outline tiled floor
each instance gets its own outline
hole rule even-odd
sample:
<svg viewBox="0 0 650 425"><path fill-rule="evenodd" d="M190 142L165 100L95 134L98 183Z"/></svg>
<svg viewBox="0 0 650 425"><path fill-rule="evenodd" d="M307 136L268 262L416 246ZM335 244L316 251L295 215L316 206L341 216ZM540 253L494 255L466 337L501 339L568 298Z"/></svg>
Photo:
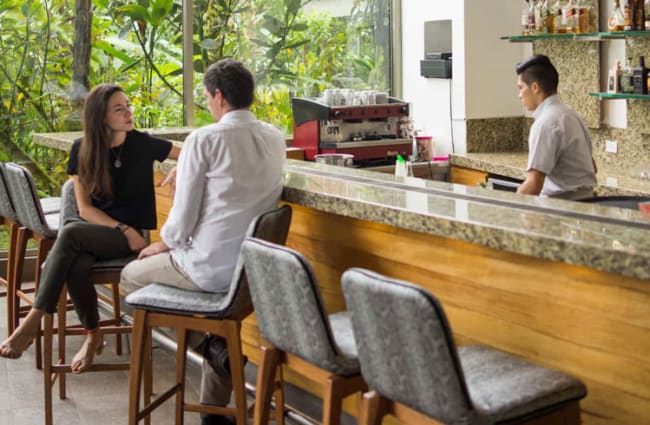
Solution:
<svg viewBox="0 0 650 425"><path fill-rule="evenodd" d="M54 422L61 425L120 424L127 424L128 390L128 371L117 372L96 372L77 375L68 374L67 385L68 398L64 400L59 400L58 385L53 389L53 400ZM44 423L43 373L35 368L34 350L33 345L20 359L12 360L0 358L0 425L35 425ZM155 374L154 390L165 388L174 376L174 357L160 348L154 352ZM188 381L186 399L196 400L198 396L198 384L200 380L200 367L190 363L188 367ZM153 424L173 424L173 400L166 403L155 412L152 420ZM125 359L128 355L120 357L114 353L114 337L106 337L107 345L98 361L117 361ZM6 304L4 298L0 302L0 338L6 338ZM67 344L67 355L70 359L81 345L82 337L69 337ZM186 413L186 424L199 424L198 415L194 413Z"/></svg>
<svg viewBox="0 0 650 425"><path fill-rule="evenodd" d="M58 384L53 389L54 425L120 425L128 423L128 371L112 372L95 372L76 375L67 374L67 399L59 400ZM11 360L0 357L0 425L38 425L44 423L44 404L43 373L35 368L34 345L19 359ZM174 354L161 348L154 348L154 392L168 389L175 376ZM285 388L286 402L293 406L299 406L298 410L313 418L321 415L322 405L320 400L290 385ZM193 402L197 401L201 370L197 363L188 362L187 372L186 399ZM168 401L153 413L151 423L155 425L174 424L174 399ZM114 349L115 340L113 336L106 336L107 345L98 360L102 362L123 361L129 355L117 356ZM4 340L7 334L6 321L6 298L0 298L0 340ZM67 359L71 359L82 342L82 337L67 337ZM313 420L306 420L303 415L290 414L285 421L285 425L300 425L317 423ZM200 419L197 413L185 413L185 423L189 425L200 424ZM246 369L247 381L255 383L256 367L249 363ZM357 422L344 413L341 425L351 425ZM70 312L67 323L77 323L75 312ZM254 402L249 394L249 413Z"/></svg>

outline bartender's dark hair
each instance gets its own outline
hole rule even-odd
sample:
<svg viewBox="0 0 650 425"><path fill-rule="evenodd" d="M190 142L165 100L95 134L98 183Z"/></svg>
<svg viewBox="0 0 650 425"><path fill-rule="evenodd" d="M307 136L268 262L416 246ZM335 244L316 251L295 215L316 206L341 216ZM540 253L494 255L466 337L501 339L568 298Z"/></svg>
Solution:
<svg viewBox="0 0 650 425"><path fill-rule="evenodd" d="M84 134L80 145L78 157L78 169L79 181L86 192L98 198L109 199L113 197L113 190L110 169L111 130L105 123L109 100L116 92L125 92L120 86L113 84L100 84L91 90L85 100L83 119Z"/></svg>
<svg viewBox="0 0 650 425"><path fill-rule="evenodd" d="M217 88L233 109L238 109L247 108L253 103L254 97L255 83L252 73L240 62L229 58L220 60L209 66L204 75L203 83L208 92L214 97Z"/></svg>
<svg viewBox="0 0 650 425"><path fill-rule="evenodd" d="M517 75L521 76L521 80L530 85L534 82L538 83L546 95L552 95L556 93L559 82L559 76L556 69L547 56L543 55L535 55L516 65L516 69Z"/></svg>

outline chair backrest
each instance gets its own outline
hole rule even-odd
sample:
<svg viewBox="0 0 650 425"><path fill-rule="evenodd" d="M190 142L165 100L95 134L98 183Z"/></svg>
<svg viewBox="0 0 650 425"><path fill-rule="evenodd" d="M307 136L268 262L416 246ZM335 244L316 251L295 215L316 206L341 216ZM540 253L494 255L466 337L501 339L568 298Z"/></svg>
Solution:
<svg viewBox="0 0 650 425"><path fill-rule="evenodd" d="M78 210L76 200L74 189L74 183L72 179L68 179L63 185L61 191L61 206L59 224L59 231L66 224L73 221L77 221L81 220Z"/></svg>
<svg viewBox="0 0 650 425"><path fill-rule="evenodd" d="M48 225L44 215L34 182L30 172L25 168L17 164L9 162L5 164L5 175L9 190L10 195L20 223L35 232L47 237L56 237L57 229L51 229Z"/></svg>
<svg viewBox="0 0 650 425"><path fill-rule="evenodd" d="M0 216L8 219L14 221L18 221L18 217L15 210L13 202L10 196L8 186L6 181L4 167L4 163L0 162Z"/></svg>
<svg viewBox="0 0 650 425"><path fill-rule="evenodd" d="M343 274L342 280L343 290L354 332L362 374L369 387L386 398L399 402L442 422L450 424L471 423L475 416L451 332L444 312L438 301L429 293L420 287L363 269L350 269Z"/></svg>
<svg viewBox="0 0 650 425"><path fill-rule="evenodd" d="M242 245L242 252L258 325L263 337L276 348L302 358L328 371L338 373L339 358L341 354L335 343L327 316L324 309L319 289L310 266L305 258L294 250L254 238L247 238Z"/></svg>
<svg viewBox="0 0 650 425"><path fill-rule="evenodd" d="M288 235L292 214L292 209L288 204L280 207L267 211L255 217L250 224L246 233L246 237L253 237L261 239L277 244L284 245ZM240 254L237 260L229 290L224 300L224 307L222 311L224 315L232 315L240 312L243 314L249 314L253 309L247 276L244 269L243 259L240 250Z"/></svg>

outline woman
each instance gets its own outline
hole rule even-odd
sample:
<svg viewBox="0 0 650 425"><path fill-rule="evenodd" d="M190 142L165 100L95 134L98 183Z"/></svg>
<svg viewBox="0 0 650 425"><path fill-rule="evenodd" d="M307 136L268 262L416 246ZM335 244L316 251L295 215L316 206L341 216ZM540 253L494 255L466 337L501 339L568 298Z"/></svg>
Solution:
<svg viewBox="0 0 650 425"><path fill-rule="evenodd" d="M81 373L92 365L95 356L103 347L103 339L98 330L99 317L96 291L90 280L91 267L95 261L129 256L147 246L140 230L157 228L153 182L153 160L177 159L180 149L169 142L134 130L132 109L128 98L121 87L111 84L102 84L93 89L87 96L84 113L84 137L74 142L70 155L68 171L74 182L75 197L82 221L67 223L59 234L45 264L37 296L29 313L12 335L0 345L0 357L19 358L34 340L43 314L54 313L64 283L86 333L86 339L71 363L72 372Z"/></svg>

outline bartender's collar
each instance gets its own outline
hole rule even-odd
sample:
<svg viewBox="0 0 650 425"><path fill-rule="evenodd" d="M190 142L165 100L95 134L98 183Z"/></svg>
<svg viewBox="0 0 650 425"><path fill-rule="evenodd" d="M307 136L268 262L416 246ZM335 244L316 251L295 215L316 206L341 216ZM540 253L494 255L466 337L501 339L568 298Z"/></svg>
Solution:
<svg viewBox="0 0 650 425"><path fill-rule="evenodd" d="M546 97L538 106L533 113L533 118L538 118L538 116L542 114L543 110L549 105L559 100L559 95L556 93L554 94Z"/></svg>

